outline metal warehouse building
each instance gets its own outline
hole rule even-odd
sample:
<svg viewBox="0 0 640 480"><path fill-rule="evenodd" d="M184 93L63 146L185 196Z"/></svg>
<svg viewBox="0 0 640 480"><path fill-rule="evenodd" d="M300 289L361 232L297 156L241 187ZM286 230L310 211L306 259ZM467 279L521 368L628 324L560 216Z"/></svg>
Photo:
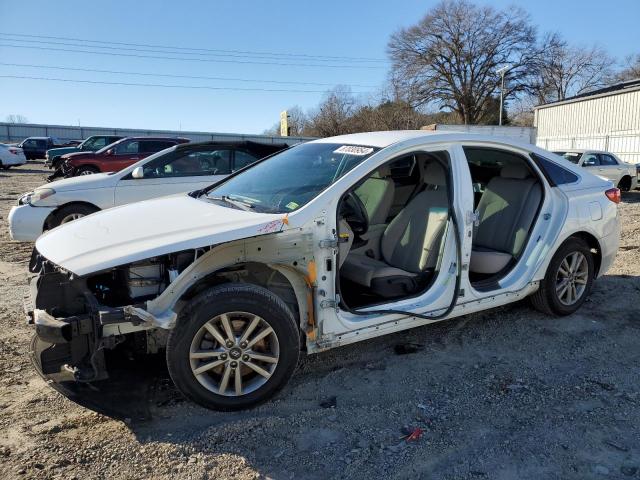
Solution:
<svg viewBox="0 0 640 480"><path fill-rule="evenodd" d="M580 148L605 150L616 154L623 160L630 163L640 163L640 78L587 93L561 101L536 107L534 124L537 128L537 145L548 150L554 150L568 148Z"/></svg>

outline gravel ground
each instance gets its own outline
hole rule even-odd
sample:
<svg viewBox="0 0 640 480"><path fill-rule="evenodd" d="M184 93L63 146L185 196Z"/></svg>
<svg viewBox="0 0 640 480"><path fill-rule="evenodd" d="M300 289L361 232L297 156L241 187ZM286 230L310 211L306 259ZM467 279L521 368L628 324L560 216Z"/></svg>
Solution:
<svg viewBox="0 0 640 480"><path fill-rule="evenodd" d="M45 170L37 163L0 173L0 430L0 478L156 478L160 479L251 478L426 478L443 479L640 478L640 320L636 309L640 301L640 192L628 193L620 207L623 229L620 252L610 273L596 282L592 296L578 314L562 319L549 318L532 310L526 302L345 347L304 359L291 382L274 400L250 411L228 414L207 411L183 400L171 385L160 361L124 363L125 379L106 392L80 391L75 399L82 404L90 397L107 416L83 407L52 389L32 369L27 354L31 330L25 325L22 310L26 266L32 245L9 242L5 217L19 195L44 182ZM399 356L393 347L408 342L416 344L415 352ZM401 438L414 427L424 431L414 442Z"/></svg>

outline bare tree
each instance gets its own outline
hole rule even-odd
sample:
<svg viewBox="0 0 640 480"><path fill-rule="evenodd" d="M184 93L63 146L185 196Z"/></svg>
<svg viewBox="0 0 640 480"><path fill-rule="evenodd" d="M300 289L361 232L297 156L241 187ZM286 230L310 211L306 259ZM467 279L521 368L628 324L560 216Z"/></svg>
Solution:
<svg viewBox="0 0 640 480"><path fill-rule="evenodd" d="M566 41L557 34L549 34L543 39L541 53L535 69L535 79L532 83L532 89L538 103L545 103L562 100L606 85L610 82L614 60L601 48L596 46L585 48L569 46Z"/></svg>
<svg viewBox="0 0 640 480"><path fill-rule="evenodd" d="M6 122L9 123L28 123L28 120L25 116L17 114L11 114L6 117Z"/></svg>
<svg viewBox="0 0 640 480"><path fill-rule="evenodd" d="M312 136L323 137L333 136L352 132L352 127L350 123L351 118L357 107L357 103L349 88L342 86L338 86L326 93L318 108L314 112L309 114L308 125L305 129L305 133Z"/></svg>
<svg viewBox="0 0 640 480"><path fill-rule="evenodd" d="M395 84L399 85L414 105L433 105L456 112L464 124L472 124L482 122L494 103L500 87L500 77L496 72L500 67L510 66L506 75L505 96L509 96L526 90L532 65L537 57L535 28L531 25L528 14L518 7L501 11L488 6L477 6L466 0L444 0L435 7L415 26L401 30L392 35L388 45L388 50L392 63L392 77Z"/></svg>
<svg viewBox="0 0 640 480"><path fill-rule="evenodd" d="M632 80L640 79L640 54L625 57L624 66L622 70L616 74L615 79L616 81L621 82Z"/></svg>

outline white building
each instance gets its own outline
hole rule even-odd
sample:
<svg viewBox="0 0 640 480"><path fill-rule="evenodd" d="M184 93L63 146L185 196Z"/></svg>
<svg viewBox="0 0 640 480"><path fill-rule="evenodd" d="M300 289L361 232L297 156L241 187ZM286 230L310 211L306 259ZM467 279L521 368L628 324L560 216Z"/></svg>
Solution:
<svg viewBox="0 0 640 480"><path fill-rule="evenodd" d="M535 107L534 127L537 127L537 145L548 150L556 150L570 148L596 149L609 151L617 155L623 160L630 163L640 163L640 79L621 83L564 100Z"/></svg>

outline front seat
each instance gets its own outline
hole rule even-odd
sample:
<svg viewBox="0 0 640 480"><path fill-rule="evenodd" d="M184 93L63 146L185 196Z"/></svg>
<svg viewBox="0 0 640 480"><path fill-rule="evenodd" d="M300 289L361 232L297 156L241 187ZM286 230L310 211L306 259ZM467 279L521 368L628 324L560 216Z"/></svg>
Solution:
<svg viewBox="0 0 640 480"><path fill-rule="evenodd" d="M340 270L341 275L348 280L370 289L373 293L387 298L400 296L415 292L420 285L421 275L436 266L441 240L448 216L448 198L446 186L446 174L444 169L438 162L431 162L425 167L424 174L425 182L433 187L417 194L391 222L384 231L381 240L381 259L372 258L364 254L356 253L348 254Z"/></svg>
<svg viewBox="0 0 640 480"><path fill-rule="evenodd" d="M385 224L393 202L395 191L395 186L394 182L390 177L390 166L383 166L375 172L359 187L354 191L364 205L368 215L370 225Z"/></svg>
<svg viewBox="0 0 640 480"><path fill-rule="evenodd" d="M503 167L499 177L494 177L489 181L477 207L479 223L474 235L470 265L470 272L482 274L494 274L499 272L518 256L523 248L542 198L542 190L539 182L531 176L530 171L523 165L511 164Z"/></svg>

